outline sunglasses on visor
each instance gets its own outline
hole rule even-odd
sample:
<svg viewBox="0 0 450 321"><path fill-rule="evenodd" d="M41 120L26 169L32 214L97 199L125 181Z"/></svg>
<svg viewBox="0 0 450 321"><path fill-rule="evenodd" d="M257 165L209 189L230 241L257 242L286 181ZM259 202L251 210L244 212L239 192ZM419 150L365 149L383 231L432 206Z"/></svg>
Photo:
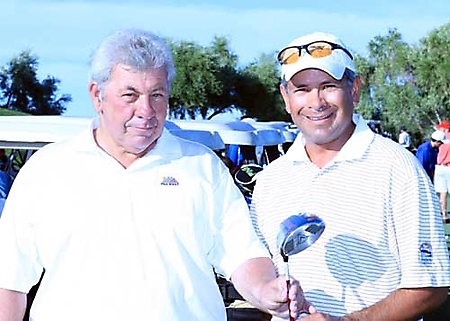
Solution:
<svg viewBox="0 0 450 321"><path fill-rule="evenodd" d="M343 50L353 61L353 57L349 51L345 48L337 44L326 41L316 41L305 45L297 46L290 46L285 48L279 53L277 58L280 64L291 64L295 63L300 59L301 55L301 51L304 49L311 57L316 58L321 58L329 56L332 54L333 50L338 49Z"/></svg>

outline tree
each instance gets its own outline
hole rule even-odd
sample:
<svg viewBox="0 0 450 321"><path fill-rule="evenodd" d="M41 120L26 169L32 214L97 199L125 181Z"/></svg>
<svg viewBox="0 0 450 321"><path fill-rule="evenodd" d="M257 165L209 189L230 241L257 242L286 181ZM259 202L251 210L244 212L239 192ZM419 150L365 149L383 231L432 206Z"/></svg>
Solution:
<svg viewBox="0 0 450 321"><path fill-rule="evenodd" d="M429 35L421 40L421 44L413 53L417 85L420 89L419 93L422 99L421 104L422 108L427 112L427 125L432 125L444 119L450 119L450 61L448 58L448 52L450 52L450 24L445 25L432 31Z"/></svg>
<svg viewBox="0 0 450 321"><path fill-rule="evenodd" d="M262 55L258 61L243 67L238 67L238 57L230 49L228 40L223 37L216 37L210 47L203 47L191 42L171 42L171 47L177 71L173 86L169 103L171 116L178 118L189 117L193 118L199 115L203 118L210 119L216 115L235 109L240 111L244 114L264 120L282 120L287 118L278 89L279 83L279 73L274 55Z"/></svg>
<svg viewBox="0 0 450 321"><path fill-rule="evenodd" d="M215 73L216 80L220 83L220 92L212 92L210 96L209 114L208 119L210 119L217 115L235 108L239 109L237 105L237 100L238 92L236 84L240 76L239 74L238 61L238 56L231 51L228 40L223 37L215 37L211 47L205 49L210 56L217 69Z"/></svg>
<svg viewBox="0 0 450 321"><path fill-rule="evenodd" d="M247 116L254 117L260 120L266 121L271 120L289 120L290 118L285 110L281 95L279 91L280 77L280 73L278 69L278 64L273 54L262 54L258 60L248 65L241 71L239 80L236 86L239 97L237 104L240 108Z"/></svg>
<svg viewBox="0 0 450 321"><path fill-rule="evenodd" d="M0 107L6 109L19 111L35 115L61 115L66 109L66 104L72 100L70 95L64 94L58 98L56 94L60 80L50 75L41 82L37 79L38 61L37 57L31 54L30 51L24 51L14 58L0 71Z"/></svg>
<svg viewBox="0 0 450 321"><path fill-rule="evenodd" d="M401 125L406 126L413 137L413 141L418 145L431 134L433 125L450 116L450 63L447 58L446 54L450 48L450 23L433 31L416 46L411 46L404 42L400 33L394 29L389 31L386 36L377 36L369 44L369 58L357 57L356 62L363 84L361 101L356 110L362 113L365 118L379 120L383 122L385 128L392 133L397 133Z"/></svg>
<svg viewBox="0 0 450 321"><path fill-rule="evenodd" d="M375 120L379 121L381 118L382 111L374 104L373 99L373 90L372 81L375 70L374 65L370 63L368 59L363 57L359 55L355 55L355 63L357 67L359 75L361 79L361 86L360 93L361 91L360 102L356 107L356 111L362 115L364 119L371 120Z"/></svg>
<svg viewBox="0 0 450 321"><path fill-rule="evenodd" d="M193 118L200 114L204 118L219 114L233 108L235 91L234 84L237 76L236 72L237 56L233 54L229 48L228 41L222 37L216 37L210 47L203 47L191 42L170 42L174 61L177 72L171 92L170 103L171 115L178 118L184 118L186 115Z"/></svg>
<svg viewBox="0 0 450 321"><path fill-rule="evenodd" d="M397 133L400 126L406 126L416 141L423 137L422 126L425 113L421 107L417 84L415 80L414 67L411 59L414 52L413 48L403 41L401 34L397 30L391 29L386 36L377 36L368 44L369 52L368 61L362 58L358 58L360 73L364 84L362 94L362 109L366 115L370 110L372 119L379 119L383 121L384 125L390 132Z"/></svg>

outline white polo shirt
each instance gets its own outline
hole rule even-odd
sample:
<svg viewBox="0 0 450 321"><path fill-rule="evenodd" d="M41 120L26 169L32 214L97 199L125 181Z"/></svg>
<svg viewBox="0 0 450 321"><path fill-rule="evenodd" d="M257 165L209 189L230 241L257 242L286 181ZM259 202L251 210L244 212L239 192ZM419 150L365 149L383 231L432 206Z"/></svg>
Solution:
<svg viewBox="0 0 450 321"><path fill-rule="evenodd" d="M249 217L247 204L220 159L204 146L175 137L165 130L154 149L126 169L99 148L94 142L91 130L64 142L48 145L37 152L22 168L9 195L0 223L0 287L26 293L38 280L43 267L46 271L31 311L32 321L130 320L226 320L223 300L215 280L212 266L227 277L241 264L249 258L270 256L256 236Z"/></svg>
<svg viewBox="0 0 450 321"><path fill-rule="evenodd" d="M317 214L325 221L326 227L321 237L309 248L289 258L290 274L298 279L307 297L319 311L337 316L341 316L374 304L399 288L439 287L450 286L450 273L447 248L437 196L425 172L413 154L394 142L372 132L361 117L355 116L354 121L357 125L355 132L332 162L320 169L311 162L305 152L303 138L300 134L286 155L269 164L259 176L254 190L252 202L252 218L262 238L270 250L281 274L284 264L276 244L276 237L281 222L289 216L304 212Z"/></svg>

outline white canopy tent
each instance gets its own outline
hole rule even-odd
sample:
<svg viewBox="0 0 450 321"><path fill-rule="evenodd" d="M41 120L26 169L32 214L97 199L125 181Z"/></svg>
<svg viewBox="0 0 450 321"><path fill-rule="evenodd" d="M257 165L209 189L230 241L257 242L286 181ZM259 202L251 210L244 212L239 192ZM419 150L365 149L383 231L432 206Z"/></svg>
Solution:
<svg viewBox="0 0 450 321"><path fill-rule="evenodd" d="M21 167L35 151L47 144L60 141L87 129L92 119L88 118L59 116L0 116L0 148L10 150L9 159L6 166L6 170L10 176L14 178ZM176 126L172 126L170 122L166 122L166 127L170 132L179 137L200 143L208 147L213 150L221 150L225 148L225 145L218 133L213 131L199 130L188 130L182 129Z"/></svg>
<svg viewBox="0 0 450 321"><path fill-rule="evenodd" d="M243 121L222 122L209 120L171 120L172 123L185 130L203 130L217 132L225 144L232 144L252 146L261 146L276 145L284 143L285 139L281 131L275 128L271 127L264 128L255 126L254 124Z"/></svg>
<svg viewBox="0 0 450 321"><path fill-rule="evenodd" d="M88 118L57 116L0 116L0 148L29 149L36 150L49 143L56 142L76 134L84 130L89 126L92 119ZM220 149L224 149L224 144L217 132L212 131L198 130L185 130L167 123L166 126L173 134L182 138L198 142L214 150Z"/></svg>

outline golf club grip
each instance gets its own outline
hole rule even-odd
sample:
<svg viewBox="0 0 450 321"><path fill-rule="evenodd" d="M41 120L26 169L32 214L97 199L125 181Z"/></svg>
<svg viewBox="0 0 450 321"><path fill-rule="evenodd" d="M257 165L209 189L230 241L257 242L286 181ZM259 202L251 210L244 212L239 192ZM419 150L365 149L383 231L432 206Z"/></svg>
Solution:
<svg viewBox="0 0 450 321"><path fill-rule="evenodd" d="M290 279L286 279L287 296L287 303L288 307L289 319L291 321L295 321L295 319L291 316L291 312L290 305L291 301L289 297L290 281Z"/></svg>

